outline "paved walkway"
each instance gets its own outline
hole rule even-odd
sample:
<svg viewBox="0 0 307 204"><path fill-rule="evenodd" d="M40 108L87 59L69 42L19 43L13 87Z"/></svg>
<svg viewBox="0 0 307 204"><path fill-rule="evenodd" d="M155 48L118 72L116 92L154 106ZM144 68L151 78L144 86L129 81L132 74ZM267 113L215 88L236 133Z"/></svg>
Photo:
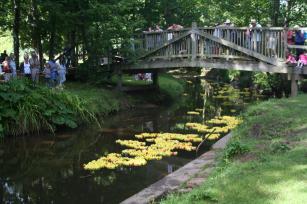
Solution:
<svg viewBox="0 0 307 204"><path fill-rule="evenodd" d="M160 198L168 193L176 191L181 192L187 192L198 186L206 180L208 176L212 171L216 161L215 160L218 150L224 149L227 143L231 137L231 134L228 134L212 146L212 150L205 153L196 159L192 161L176 171L172 173L155 183L129 198L120 203L123 204L143 204L152 202L156 199Z"/></svg>

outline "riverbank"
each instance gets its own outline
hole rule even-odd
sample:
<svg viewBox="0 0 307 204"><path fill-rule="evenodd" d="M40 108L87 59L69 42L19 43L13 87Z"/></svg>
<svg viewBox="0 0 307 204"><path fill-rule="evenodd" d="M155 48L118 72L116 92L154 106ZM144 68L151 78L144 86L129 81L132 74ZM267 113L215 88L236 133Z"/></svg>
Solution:
<svg viewBox="0 0 307 204"><path fill-rule="evenodd" d="M140 93L134 95L116 91L110 87L102 86L99 87L94 85L77 82L67 82L65 90L57 89L49 89L43 85L33 86L28 80L14 80L8 83L1 85L0 90L0 98L2 99L0 103L2 109L0 112L0 137L9 136L15 136L35 133L37 134L45 131L54 133L56 130L64 128L75 128L85 123L93 122L98 124L98 119L100 120L110 114L118 111L136 107L140 104L148 103L160 105L167 102L174 100L182 94L184 90L184 84L181 80L173 78L172 76L165 74L160 77L159 82L160 90Z"/></svg>
<svg viewBox="0 0 307 204"><path fill-rule="evenodd" d="M218 164L210 175L205 183L188 193L178 193L170 195L160 203L166 204L181 203L261 203L304 203L307 199L307 194L305 189L307 188L306 178L307 166L307 135L306 131L307 125L307 105L305 102L307 99L307 95L300 95L299 97L290 99L271 100L249 107L243 116L244 121L233 133L233 137L227 147L220 154L218 160Z"/></svg>
<svg viewBox="0 0 307 204"><path fill-rule="evenodd" d="M66 84L66 91L76 95L86 102L89 111L94 112L95 114L103 117L120 110L125 110L136 107L140 105L148 104L155 105L169 105L175 100L183 94L184 90L184 84L183 80L175 78L168 74L162 74L159 78L158 82L159 84L159 90L148 90L132 92L127 93L114 90L114 85L109 87L103 86L98 86L88 83L70 82ZM143 81L135 81L132 76L126 76L123 80L123 86L137 86L149 84Z"/></svg>

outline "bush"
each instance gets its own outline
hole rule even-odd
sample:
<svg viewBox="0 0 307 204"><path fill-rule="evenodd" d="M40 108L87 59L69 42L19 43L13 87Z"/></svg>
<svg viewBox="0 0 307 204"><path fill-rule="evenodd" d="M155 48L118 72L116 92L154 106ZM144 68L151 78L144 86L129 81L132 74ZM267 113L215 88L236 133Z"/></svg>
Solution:
<svg viewBox="0 0 307 204"><path fill-rule="evenodd" d="M58 126L63 126L71 128L76 128L80 123L91 120L95 120L95 116L85 108L85 104L76 96L59 90L53 90L39 86L35 87L27 81L23 80L13 80L0 86L0 136L9 135L15 135L28 134L34 132L38 132L41 130L46 130L52 132L54 132Z"/></svg>
<svg viewBox="0 0 307 204"><path fill-rule="evenodd" d="M224 161L228 161L228 160L233 158L238 155L240 155L249 151L250 150L248 146L239 141L235 140L234 140L229 143L228 143L224 152L223 158L224 156Z"/></svg>
<svg viewBox="0 0 307 204"><path fill-rule="evenodd" d="M274 153L281 153L289 151L291 149L288 144L287 144L284 142L279 141L277 142L273 142L270 146L271 152Z"/></svg>

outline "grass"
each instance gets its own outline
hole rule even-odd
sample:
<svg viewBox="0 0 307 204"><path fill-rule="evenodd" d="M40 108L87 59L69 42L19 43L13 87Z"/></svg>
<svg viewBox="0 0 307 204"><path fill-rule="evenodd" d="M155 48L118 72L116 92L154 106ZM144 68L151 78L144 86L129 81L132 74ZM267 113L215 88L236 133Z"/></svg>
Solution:
<svg viewBox="0 0 307 204"><path fill-rule="evenodd" d="M227 204L248 203L256 204L271 203L306 203L307 197L307 108L307 95L300 95L299 97L291 99L272 100L256 105L250 107L243 116L244 122L234 131L232 140L221 154L218 160L219 162L215 170L203 185L186 194L172 194L162 201L163 204L188 203L223 203ZM235 154L230 155L225 153L232 149L234 143L248 147L248 151L239 155Z"/></svg>
<svg viewBox="0 0 307 204"><path fill-rule="evenodd" d="M97 115L104 116L113 112L114 112L118 111L121 107L121 103L126 99L122 93L101 88L96 87L89 84L73 82L67 82L65 85L66 90L69 92L78 96L83 100L84 100L89 111L93 112Z"/></svg>
<svg viewBox="0 0 307 204"><path fill-rule="evenodd" d="M67 82L65 85L67 91L78 96L85 101L88 107L89 111L94 112L95 114L104 116L110 113L119 111L121 109L129 108L133 106L147 102L157 104L166 103L170 103L180 97L184 91L184 83L180 80L175 78L170 75L166 74L161 74L159 78L159 83L160 91L149 90L133 93L131 94L107 89L104 87L100 87L93 85L84 83L72 82ZM138 81L134 80L133 76L124 75L123 80L123 86L141 86L150 84L150 82L142 81Z"/></svg>

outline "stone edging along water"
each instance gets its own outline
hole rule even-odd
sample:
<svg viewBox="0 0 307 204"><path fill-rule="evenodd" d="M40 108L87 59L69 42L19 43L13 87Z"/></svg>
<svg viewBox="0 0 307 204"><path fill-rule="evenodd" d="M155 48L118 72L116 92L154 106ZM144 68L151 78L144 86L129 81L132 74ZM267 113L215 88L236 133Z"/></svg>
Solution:
<svg viewBox="0 0 307 204"><path fill-rule="evenodd" d="M217 150L224 149L232 135L230 133L218 141L212 146L211 150L205 153L196 159L190 162L184 166L160 180L127 199L120 203L123 204L144 204L153 202L155 199L160 198L168 193L178 190L181 186L199 173L204 171L204 166L213 166L216 161L215 159L217 154ZM206 172L208 174L214 169L209 167ZM201 182L205 182L206 178L201 178Z"/></svg>

